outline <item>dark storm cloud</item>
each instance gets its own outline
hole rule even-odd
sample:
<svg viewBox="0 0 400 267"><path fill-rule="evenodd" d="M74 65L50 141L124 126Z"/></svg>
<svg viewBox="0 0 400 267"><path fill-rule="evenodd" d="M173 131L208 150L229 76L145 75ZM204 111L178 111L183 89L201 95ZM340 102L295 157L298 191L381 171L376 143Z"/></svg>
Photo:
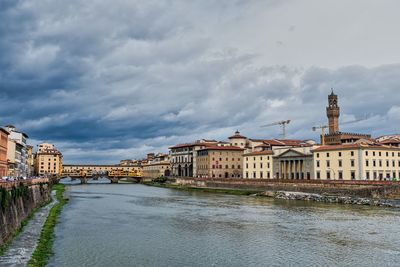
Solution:
<svg viewBox="0 0 400 267"><path fill-rule="evenodd" d="M294 3L290 1L112 1L73 1L0 1L0 111L2 124L13 123L30 135L33 143L46 140L54 143L63 151L66 162L115 162L122 158L140 157L151 151L166 151L168 146L201 138L225 139L237 128L250 137L278 137L279 127L259 128L260 125L282 119L293 119L288 129L291 138L318 138L311 130L312 125L325 122L326 97L333 86L339 94L343 113L342 120L349 120L367 115L369 119L346 127L350 130L370 132L376 135L386 132L396 132L397 113L400 109L398 89L400 84L400 66L396 64L377 64L382 66L311 67L316 61L304 62L303 66L273 60L287 54L293 43L286 34L298 38L297 34L306 36L300 21L281 21L273 13ZM276 19L276 27L269 29L270 22L262 20ZM313 56L315 48L298 52ZM276 40L281 40L284 46L276 47ZM264 26L263 30L253 27L255 23ZM274 32L279 28L283 28L279 34ZM260 51L260 44L267 44Z"/></svg>

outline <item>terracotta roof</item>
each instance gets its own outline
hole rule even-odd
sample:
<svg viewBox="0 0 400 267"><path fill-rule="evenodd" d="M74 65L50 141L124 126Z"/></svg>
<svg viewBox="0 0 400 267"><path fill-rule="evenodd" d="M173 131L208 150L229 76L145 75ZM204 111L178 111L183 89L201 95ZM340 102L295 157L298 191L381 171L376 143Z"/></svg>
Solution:
<svg viewBox="0 0 400 267"><path fill-rule="evenodd" d="M174 146L168 148L171 149L186 147L191 147L195 145L196 144L190 143L187 143L183 144L178 144Z"/></svg>
<svg viewBox="0 0 400 267"><path fill-rule="evenodd" d="M364 148L386 149L393 150L399 150L400 152L400 148L387 146L383 145L378 145L358 144L343 144L341 145L331 145L321 146L317 148L312 150L314 152L324 151L339 150L353 149Z"/></svg>
<svg viewBox="0 0 400 267"><path fill-rule="evenodd" d="M0 126L0 131L1 131L7 134L8 136L9 134L9 132L5 129L1 127Z"/></svg>
<svg viewBox="0 0 400 267"><path fill-rule="evenodd" d="M251 139L251 141L260 142L262 142L267 145L274 146L294 146L307 145L303 140L289 139Z"/></svg>
<svg viewBox="0 0 400 267"><path fill-rule="evenodd" d="M237 151L241 151L245 150L241 148L236 146L209 146L203 149L200 150L225 150Z"/></svg>
<svg viewBox="0 0 400 267"><path fill-rule="evenodd" d="M248 156L263 155L272 155L275 153L271 150L264 150L262 151L257 151L245 154L242 156Z"/></svg>
<svg viewBox="0 0 400 267"><path fill-rule="evenodd" d="M397 138L393 137L395 138L390 138L380 142L378 143L385 144L394 144L392 143L396 144L400 144L400 139L398 138Z"/></svg>
<svg viewBox="0 0 400 267"><path fill-rule="evenodd" d="M272 146L268 144L260 144L262 145L258 145L254 147L268 147L268 148Z"/></svg>

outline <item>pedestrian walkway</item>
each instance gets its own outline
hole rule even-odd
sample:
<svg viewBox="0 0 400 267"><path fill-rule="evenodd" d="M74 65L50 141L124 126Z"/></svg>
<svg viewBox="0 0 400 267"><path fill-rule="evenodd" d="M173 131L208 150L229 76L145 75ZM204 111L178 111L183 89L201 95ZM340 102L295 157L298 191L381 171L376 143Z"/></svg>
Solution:
<svg viewBox="0 0 400 267"><path fill-rule="evenodd" d="M5 267L18 267L27 266L28 263L33 253L36 248L38 241L40 237L41 231L51 209L57 202L56 198L54 196L54 192L52 192L52 197L53 201L49 204L41 208L36 212L34 216L24 228L22 233L19 234L12 242L3 256L0 256L0 266Z"/></svg>

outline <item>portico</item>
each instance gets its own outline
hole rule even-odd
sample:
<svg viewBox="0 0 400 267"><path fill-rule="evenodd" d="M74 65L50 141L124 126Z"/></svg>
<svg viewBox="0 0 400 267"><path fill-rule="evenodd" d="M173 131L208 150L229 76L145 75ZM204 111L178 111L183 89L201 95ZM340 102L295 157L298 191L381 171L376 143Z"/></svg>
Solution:
<svg viewBox="0 0 400 267"><path fill-rule="evenodd" d="M274 157L274 166L277 171L275 174L275 178L280 179L311 179L311 175L313 174L312 167L312 154L305 153L292 149L287 149Z"/></svg>

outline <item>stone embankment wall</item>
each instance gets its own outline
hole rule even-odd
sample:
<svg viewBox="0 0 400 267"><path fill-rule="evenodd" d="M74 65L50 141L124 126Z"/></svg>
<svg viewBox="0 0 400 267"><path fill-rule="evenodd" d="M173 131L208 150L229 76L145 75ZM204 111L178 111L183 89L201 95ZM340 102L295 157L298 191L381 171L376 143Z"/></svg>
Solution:
<svg viewBox="0 0 400 267"><path fill-rule="evenodd" d="M252 189L262 191L270 191L275 192L282 191L299 192L324 195L378 199L400 199L400 182L370 181L333 181L299 180L285 180L251 179L222 179L214 178L210 179L196 178L171 178L170 182L178 185L195 187L216 188L245 189Z"/></svg>
<svg viewBox="0 0 400 267"><path fill-rule="evenodd" d="M39 207L49 201L51 197L51 189L49 183L38 181L40 182L34 183L31 182L27 183L0 184L0 198L1 202L0 213L0 246L2 246L13 237L14 233L20 228L22 221L28 217L33 212L35 208Z"/></svg>

